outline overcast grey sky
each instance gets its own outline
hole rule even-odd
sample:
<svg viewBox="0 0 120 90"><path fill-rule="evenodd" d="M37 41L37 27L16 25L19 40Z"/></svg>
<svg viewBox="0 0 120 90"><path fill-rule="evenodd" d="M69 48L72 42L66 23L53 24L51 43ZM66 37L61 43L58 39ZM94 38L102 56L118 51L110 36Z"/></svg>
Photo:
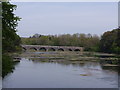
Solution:
<svg viewBox="0 0 120 90"><path fill-rule="evenodd" d="M22 18L20 22L19 23L18 30L18 34L22 37L26 37L31 36L36 33L46 35L53 34L51 35L60 34L65 34L69 33L70 34L79 33L83 33L87 34L88 33L101 35L103 32L117 28L118 24L118 3L116 2L80 2L76 3L68 2L56 2L58 3L50 2L46 3L40 2L14 2L15 5L17 5L17 8L15 12L17 16L21 17Z"/></svg>

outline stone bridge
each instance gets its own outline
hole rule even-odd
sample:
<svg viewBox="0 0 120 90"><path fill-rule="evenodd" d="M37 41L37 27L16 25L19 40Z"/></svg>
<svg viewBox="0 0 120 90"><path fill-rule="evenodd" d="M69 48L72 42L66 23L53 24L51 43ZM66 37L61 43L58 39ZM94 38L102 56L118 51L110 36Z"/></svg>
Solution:
<svg viewBox="0 0 120 90"><path fill-rule="evenodd" d="M67 46L52 46L38 45L21 45L23 49L23 50L27 51L25 50L30 50L43 51L81 51L82 52L83 51L83 47Z"/></svg>

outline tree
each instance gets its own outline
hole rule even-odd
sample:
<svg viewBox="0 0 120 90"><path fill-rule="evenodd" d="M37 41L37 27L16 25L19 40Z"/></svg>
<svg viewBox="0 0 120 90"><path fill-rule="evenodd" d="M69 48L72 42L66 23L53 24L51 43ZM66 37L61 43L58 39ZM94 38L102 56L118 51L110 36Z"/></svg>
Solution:
<svg viewBox="0 0 120 90"><path fill-rule="evenodd" d="M120 26L117 30L117 37L116 42L118 47L119 46L120 48Z"/></svg>
<svg viewBox="0 0 120 90"><path fill-rule="evenodd" d="M16 5L11 4L8 2L4 2L0 3L2 4L2 77L4 77L7 73L11 72L14 68L14 63L12 59L8 54L8 52L12 52L18 50L18 49L20 46L21 41L20 37L16 34L16 30L17 32L16 28L18 24L18 21L21 19L17 16L14 16L16 15L12 12L16 9Z"/></svg>
<svg viewBox="0 0 120 90"><path fill-rule="evenodd" d="M117 34L120 34L120 30L118 29L113 29L115 30L105 32L102 36L100 42L100 49L102 52L111 53L120 53L120 40L119 42L120 36Z"/></svg>
<svg viewBox="0 0 120 90"><path fill-rule="evenodd" d="M20 44L20 38L16 33L17 29L16 31L16 28L18 24L18 21L21 19L17 16L14 16L16 15L12 12L16 9L16 5L11 4L8 2L2 2L2 45L3 47L2 48L3 52L7 52L10 51L8 52L15 51L16 50L16 46L19 46Z"/></svg>

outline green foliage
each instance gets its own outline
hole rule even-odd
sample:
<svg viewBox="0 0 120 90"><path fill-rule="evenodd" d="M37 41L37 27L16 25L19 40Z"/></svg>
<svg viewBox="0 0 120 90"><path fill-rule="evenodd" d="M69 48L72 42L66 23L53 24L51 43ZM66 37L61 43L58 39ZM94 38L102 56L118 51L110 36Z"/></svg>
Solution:
<svg viewBox="0 0 120 90"><path fill-rule="evenodd" d="M8 2L2 2L2 47L3 45L2 50L3 54L5 52L9 52L16 51L16 46L18 46L19 47L21 39L20 38L16 33L17 29L16 31L16 28L18 24L18 20L19 22L20 18L16 16L15 15L13 12L16 8L16 5L11 4Z"/></svg>
<svg viewBox="0 0 120 90"><path fill-rule="evenodd" d="M37 45L47 45L62 46L77 46L84 47L86 51L99 51L107 53L115 53L120 54L120 29L113 29L115 30L105 32L101 37L101 41L100 38L100 37L96 35L86 34L81 34L77 33L72 35L68 34L56 35L48 35L46 36L37 34L32 36L33 37L27 38L22 38L22 44Z"/></svg>
<svg viewBox="0 0 120 90"><path fill-rule="evenodd" d="M36 34L31 37L27 38L22 38L21 41L22 39L22 44L35 45L47 45L62 46L76 46L85 47L85 50L90 51L98 51L99 47L99 43L100 39L97 35L93 35L89 34L88 35L84 34L75 33L77 34L70 35L70 34L54 35L45 35L47 36Z"/></svg>
<svg viewBox="0 0 120 90"><path fill-rule="evenodd" d="M9 73L13 71L14 67L13 65L14 63L11 58L10 56L6 55L1 55L3 56L2 61L3 59L2 66L2 77L3 77Z"/></svg>
<svg viewBox="0 0 120 90"><path fill-rule="evenodd" d="M13 63L14 65L12 58L6 54L9 52L13 52L19 50L21 50L20 45L21 41L20 37L16 34L16 30L17 32L16 28L18 24L18 22L20 19L19 17L15 16L16 15L12 12L16 9L16 5L11 4L8 2L2 2L2 76L3 78L6 74L7 76L7 73L12 72L13 68L14 68Z"/></svg>
<svg viewBox="0 0 120 90"><path fill-rule="evenodd" d="M115 53L120 54L120 29L113 29L115 30L105 32L102 36L100 42L100 49L102 52L111 53Z"/></svg>

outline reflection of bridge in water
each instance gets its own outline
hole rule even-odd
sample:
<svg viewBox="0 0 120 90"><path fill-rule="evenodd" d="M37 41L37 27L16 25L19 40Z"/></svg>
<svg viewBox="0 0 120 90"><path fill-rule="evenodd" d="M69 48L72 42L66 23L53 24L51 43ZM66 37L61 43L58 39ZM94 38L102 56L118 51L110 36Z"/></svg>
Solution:
<svg viewBox="0 0 120 90"><path fill-rule="evenodd" d="M24 51L25 50L30 50L43 51L83 51L83 47L67 46L52 46L38 45L21 45Z"/></svg>

